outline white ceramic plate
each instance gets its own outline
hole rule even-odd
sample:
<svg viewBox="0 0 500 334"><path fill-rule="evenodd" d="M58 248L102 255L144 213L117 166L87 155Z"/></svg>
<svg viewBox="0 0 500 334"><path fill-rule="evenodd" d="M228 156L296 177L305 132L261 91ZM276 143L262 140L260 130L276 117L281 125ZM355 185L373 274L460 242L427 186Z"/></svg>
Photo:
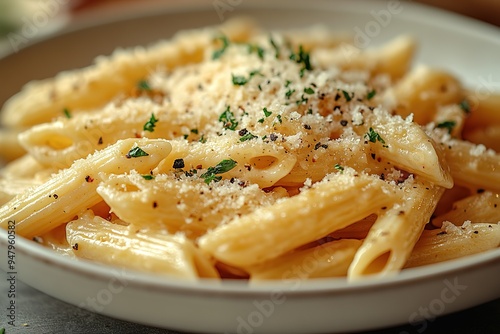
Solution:
<svg viewBox="0 0 500 334"><path fill-rule="evenodd" d="M178 330L203 332L270 333L309 333L357 331L410 323L418 330L427 319L471 307L500 297L500 249L445 263L405 271L397 276L348 284L344 279L327 279L304 281L292 280L249 286L241 282L215 282L205 281L193 284L108 267L83 261L76 262L58 255L30 241L16 237L16 273L18 279L56 298L110 316L130 321ZM403 2L356 1L276 2L222 1L232 6L232 11L222 13L225 19L230 15L252 15L268 28L295 28L317 23L325 23L333 28L358 34L360 46L374 46L403 33L410 33L419 40L421 47L416 61L442 67L455 73L480 95L489 90L500 90L500 66L497 58L500 53L499 29L460 17ZM191 10L150 8L133 13L124 11L121 21L112 21L99 25L93 23L82 31L71 27L70 32L38 43L0 61L2 88L0 104L26 81L51 75L63 69L88 64L95 55L110 52L114 47L148 43L162 37L169 37L175 30L220 23L220 15L211 0L205 7ZM7 235L3 229L0 233L0 267L7 272Z"/></svg>

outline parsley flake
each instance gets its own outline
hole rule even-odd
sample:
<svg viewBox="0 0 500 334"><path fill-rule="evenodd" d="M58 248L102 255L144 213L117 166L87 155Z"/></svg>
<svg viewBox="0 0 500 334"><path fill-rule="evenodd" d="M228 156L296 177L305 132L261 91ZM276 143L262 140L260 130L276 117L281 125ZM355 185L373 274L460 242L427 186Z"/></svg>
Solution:
<svg viewBox="0 0 500 334"><path fill-rule="evenodd" d="M145 131L154 132L154 127L155 129L156 124L158 121L158 119L156 119L154 114L152 113L150 118L149 121L144 124L143 129Z"/></svg>
<svg viewBox="0 0 500 334"><path fill-rule="evenodd" d="M230 43L228 38L225 36L223 35L215 39L217 40L221 40L222 44L221 48L213 52L212 57L213 60L220 58L222 55L226 50Z"/></svg>
<svg viewBox="0 0 500 334"><path fill-rule="evenodd" d="M310 56L308 52L305 52L302 45L299 45L299 49L297 53L291 53L290 58L292 60L296 62L296 63L303 64L303 66L301 70L301 78L303 75L304 70L312 70L312 68L310 60Z"/></svg>
<svg viewBox="0 0 500 334"><path fill-rule="evenodd" d="M459 105L462 110L467 114L469 114L471 112L471 108L469 103L465 98Z"/></svg>
<svg viewBox="0 0 500 334"><path fill-rule="evenodd" d="M137 84L137 88L141 91L152 91L152 89L148 82L145 80L140 80Z"/></svg>
<svg viewBox="0 0 500 334"><path fill-rule="evenodd" d="M236 76L232 74L232 82L234 85L238 85L240 86L244 85L249 81L243 76Z"/></svg>
<svg viewBox="0 0 500 334"><path fill-rule="evenodd" d="M263 108L263 110L265 117L269 117L272 113L272 112L267 110L267 108Z"/></svg>
<svg viewBox="0 0 500 334"><path fill-rule="evenodd" d="M128 158L135 158L145 156L146 156L150 155L139 147L138 146L133 148L126 154L127 159Z"/></svg>
<svg viewBox="0 0 500 334"><path fill-rule="evenodd" d="M344 90L342 92L344 96L344 98L345 98L347 102L351 101L352 99L348 92Z"/></svg>
<svg viewBox="0 0 500 334"><path fill-rule="evenodd" d="M369 139L370 142L375 143L378 141L383 144L385 144L385 140L382 138L378 132L374 131L372 127L370 127L369 130L369 132L365 134L365 138Z"/></svg>
<svg viewBox="0 0 500 334"><path fill-rule="evenodd" d="M66 118L70 119L72 116L68 108L64 108L63 111L64 114Z"/></svg>
<svg viewBox="0 0 500 334"><path fill-rule="evenodd" d="M245 134L241 136L239 140L241 141L239 142L242 142L256 138L258 138L258 136L254 135L251 133L250 132L246 132Z"/></svg>
<svg viewBox="0 0 500 334"><path fill-rule="evenodd" d="M211 181L217 182L221 180L223 178L220 176L218 176L218 174L222 174L227 172L234 168L237 164L237 162L231 159L225 159L220 162L215 166L213 167L209 167L206 172L199 177L204 178L205 184L210 184Z"/></svg>
<svg viewBox="0 0 500 334"><path fill-rule="evenodd" d="M452 131L456 124L456 122L454 121L446 121L436 124L437 128L443 128L448 129L448 133L451 134Z"/></svg>
<svg viewBox="0 0 500 334"><path fill-rule="evenodd" d="M334 168L342 173L344 171L344 167L339 164L336 164L334 167Z"/></svg>
<svg viewBox="0 0 500 334"><path fill-rule="evenodd" d="M145 175L140 175L146 180L150 180L154 179L154 176L150 174L143 174Z"/></svg>
<svg viewBox="0 0 500 334"><path fill-rule="evenodd" d="M255 44L248 44L248 51L250 54L254 52L256 52L258 56L261 60L264 58L265 50L261 47Z"/></svg>
<svg viewBox="0 0 500 334"><path fill-rule="evenodd" d="M219 117L219 121L223 123L223 127L226 129L232 130L234 131L238 125L238 123L235 118L233 113L230 111L230 107L228 105L226 109Z"/></svg>
<svg viewBox="0 0 500 334"><path fill-rule="evenodd" d="M277 60L280 56L280 49L279 47L273 39L274 38L270 37L269 40L270 43L273 48L274 48L275 52L275 57Z"/></svg>

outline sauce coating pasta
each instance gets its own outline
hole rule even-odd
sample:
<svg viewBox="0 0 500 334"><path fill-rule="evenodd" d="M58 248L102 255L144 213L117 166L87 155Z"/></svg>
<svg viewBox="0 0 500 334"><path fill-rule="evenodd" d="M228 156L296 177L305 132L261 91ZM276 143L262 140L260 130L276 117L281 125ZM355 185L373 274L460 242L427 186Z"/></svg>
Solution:
<svg viewBox="0 0 500 334"><path fill-rule="evenodd" d="M149 48L119 50L88 68L61 73L54 78L31 83L5 104L1 114L6 136L13 134L26 153L0 170L0 227L15 221L16 233L52 248L64 255L184 279L213 278L284 279L294 267L311 262L302 278L345 276L352 280L369 275L383 276L397 273L404 268L439 262L492 249L500 246L500 156L489 143L492 135L480 136L481 130L498 131L500 123L486 124L476 121L500 107L497 95L478 105L454 76L441 70L411 64L416 42L405 35L379 48L345 54L345 47L355 48L346 38L317 27L301 32L264 31L252 22L239 19L214 27L182 32ZM320 34L327 38L303 40L308 35Z"/></svg>

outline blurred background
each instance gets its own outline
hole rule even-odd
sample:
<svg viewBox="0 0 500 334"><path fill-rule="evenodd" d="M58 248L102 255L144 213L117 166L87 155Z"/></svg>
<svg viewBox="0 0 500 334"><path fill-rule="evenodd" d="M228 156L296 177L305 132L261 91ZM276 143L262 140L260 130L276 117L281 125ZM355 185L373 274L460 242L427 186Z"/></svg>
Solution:
<svg viewBox="0 0 500 334"><path fill-rule="evenodd" d="M70 20L77 20L91 16L100 16L115 13L117 9L142 7L152 5L160 5L164 4L175 5L191 3L208 3L212 4L218 0L97 0L0 0L0 36L6 37L10 32L17 31L22 28L36 30L38 34L45 34L55 30L62 26ZM477 0L473 1L467 0L412 0L416 2L420 2L432 6L455 12L464 15L495 25L500 26L500 0Z"/></svg>

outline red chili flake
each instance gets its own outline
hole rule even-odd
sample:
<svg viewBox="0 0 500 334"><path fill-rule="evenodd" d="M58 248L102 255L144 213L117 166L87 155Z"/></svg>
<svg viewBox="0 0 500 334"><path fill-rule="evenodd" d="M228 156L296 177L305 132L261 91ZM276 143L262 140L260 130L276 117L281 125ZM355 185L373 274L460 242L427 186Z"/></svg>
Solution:
<svg viewBox="0 0 500 334"><path fill-rule="evenodd" d="M90 175L88 175L85 177L85 181L89 183L90 183L94 181L94 177L93 179Z"/></svg>

